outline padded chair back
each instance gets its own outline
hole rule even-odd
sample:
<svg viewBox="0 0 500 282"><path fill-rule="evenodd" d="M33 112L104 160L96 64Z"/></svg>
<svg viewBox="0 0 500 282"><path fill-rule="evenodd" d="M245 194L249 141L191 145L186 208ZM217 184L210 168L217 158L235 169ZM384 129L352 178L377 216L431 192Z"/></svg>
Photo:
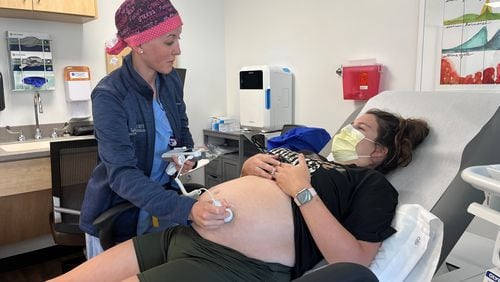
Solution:
<svg viewBox="0 0 500 282"><path fill-rule="evenodd" d="M97 162L97 141L93 139L82 139L50 142L53 207L54 209L50 216L50 220L53 237L55 242L60 245L81 246L85 245L84 233L79 228L79 214L85 191L88 180Z"/></svg>
<svg viewBox="0 0 500 282"><path fill-rule="evenodd" d="M286 124L284 125L283 126L281 131L281 135L282 135L291 130L292 129L299 127L304 127L304 125L296 124Z"/></svg>

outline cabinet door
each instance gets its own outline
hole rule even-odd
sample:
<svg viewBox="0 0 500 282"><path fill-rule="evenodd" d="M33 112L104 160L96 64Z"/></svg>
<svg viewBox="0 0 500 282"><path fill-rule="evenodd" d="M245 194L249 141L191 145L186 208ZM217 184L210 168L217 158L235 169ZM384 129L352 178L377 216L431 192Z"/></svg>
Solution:
<svg viewBox="0 0 500 282"><path fill-rule="evenodd" d="M32 0L0 0L0 8L18 9L23 10L31 10L33 9Z"/></svg>
<svg viewBox="0 0 500 282"><path fill-rule="evenodd" d="M206 188L209 188L217 185L221 183L221 177L209 175L205 175L205 184Z"/></svg>
<svg viewBox="0 0 500 282"><path fill-rule="evenodd" d="M214 176L221 176L222 174L221 159L220 157L210 161L205 167L205 173Z"/></svg>
<svg viewBox="0 0 500 282"><path fill-rule="evenodd" d="M39 0L33 0L33 9L36 11L53 12L58 13L96 17L96 1L94 0Z"/></svg>
<svg viewBox="0 0 500 282"><path fill-rule="evenodd" d="M236 160L227 159L223 159L222 165L223 177L223 181L227 181L233 179L238 178L240 174L240 171L238 167L238 161Z"/></svg>

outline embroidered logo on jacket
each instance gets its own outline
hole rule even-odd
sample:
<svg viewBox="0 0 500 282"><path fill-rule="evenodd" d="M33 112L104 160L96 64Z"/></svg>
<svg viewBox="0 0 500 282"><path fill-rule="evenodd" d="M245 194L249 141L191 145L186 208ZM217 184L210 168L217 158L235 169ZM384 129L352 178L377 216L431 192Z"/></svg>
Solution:
<svg viewBox="0 0 500 282"><path fill-rule="evenodd" d="M138 134L136 133L144 133L146 132L145 125L143 124L137 124L135 128L130 128L129 131L129 136L134 136Z"/></svg>

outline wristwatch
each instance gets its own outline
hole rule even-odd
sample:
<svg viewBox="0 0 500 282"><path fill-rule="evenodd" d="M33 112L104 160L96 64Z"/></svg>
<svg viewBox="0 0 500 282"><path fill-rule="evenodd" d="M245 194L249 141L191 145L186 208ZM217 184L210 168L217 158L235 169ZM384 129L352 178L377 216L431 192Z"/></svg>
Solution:
<svg viewBox="0 0 500 282"><path fill-rule="evenodd" d="M294 200L297 205L299 207L309 202L313 199L313 197L317 195L317 194L314 188L310 187L311 188L305 188L301 190L295 195Z"/></svg>

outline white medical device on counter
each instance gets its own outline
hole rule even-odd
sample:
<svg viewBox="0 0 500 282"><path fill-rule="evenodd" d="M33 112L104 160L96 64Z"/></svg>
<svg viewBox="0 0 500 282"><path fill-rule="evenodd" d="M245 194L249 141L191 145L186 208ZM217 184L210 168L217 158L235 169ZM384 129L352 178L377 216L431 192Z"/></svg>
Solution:
<svg viewBox="0 0 500 282"><path fill-rule="evenodd" d="M239 73L240 83L239 93L240 103L240 118L241 128L255 131L268 132L281 129L284 124L289 124L293 123L293 93L292 74L289 69L281 67L264 65L248 66L242 68Z"/></svg>

